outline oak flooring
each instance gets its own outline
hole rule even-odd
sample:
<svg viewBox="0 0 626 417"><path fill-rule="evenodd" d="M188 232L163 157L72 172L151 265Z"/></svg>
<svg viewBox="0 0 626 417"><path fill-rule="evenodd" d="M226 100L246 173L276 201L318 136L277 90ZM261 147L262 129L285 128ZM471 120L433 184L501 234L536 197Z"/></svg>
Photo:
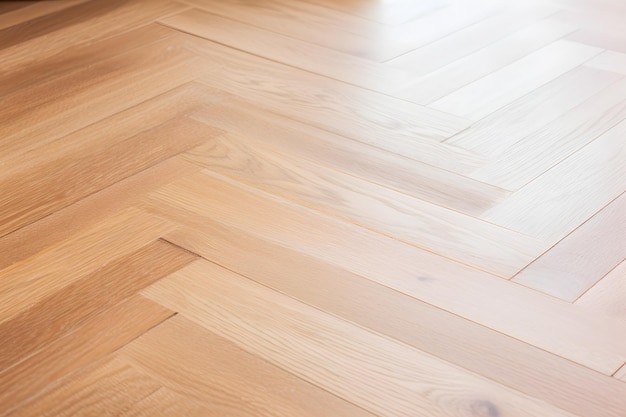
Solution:
<svg viewBox="0 0 626 417"><path fill-rule="evenodd" d="M618 0L491 1L487 0L58 0L0 2L0 416L199 416L626 417L626 34L626 7Z"/></svg>

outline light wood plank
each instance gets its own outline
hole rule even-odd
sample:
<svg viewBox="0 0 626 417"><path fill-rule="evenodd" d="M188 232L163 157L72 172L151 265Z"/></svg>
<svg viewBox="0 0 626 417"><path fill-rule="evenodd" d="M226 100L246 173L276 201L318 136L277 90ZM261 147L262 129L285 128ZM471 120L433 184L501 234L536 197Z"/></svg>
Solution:
<svg viewBox="0 0 626 417"><path fill-rule="evenodd" d="M473 120L478 120L486 114L471 113L472 107L463 107L465 98L459 94L463 91L467 91L473 83L483 84L485 92L495 84L501 89L507 86L511 80L527 74L529 81L534 80L537 71L545 62L545 56L550 56L557 52L554 48L534 59L533 58L542 48L559 39L574 29L571 25L548 18L516 32L471 54L466 55L433 72L419 78L411 84L397 91L399 97L424 105L432 103L432 107L443 107L448 111L466 115ZM518 63L522 67L518 70L506 70L509 66ZM456 93L458 98L456 106L453 101ZM564 59L565 50L557 60ZM485 106L484 101L475 102ZM508 71L498 77L501 71ZM493 84L485 85L491 79ZM493 94L490 89L488 94ZM451 99L446 97L452 95Z"/></svg>
<svg viewBox="0 0 626 417"><path fill-rule="evenodd" d="M559 40L530 54L523 58L495 72L445 96L432 103L429 107L468 118L474 120L478 120L576 67L601 52L601 49L563 40Z"/></svg>
<svg viewBox="0 0 626 417"><path fill-rule="evenodd" d="M205 218L166 234L167 240L196 252L206 259L311 306L407 344L515 389L579 415L601 414L605 416L620 416L626 406L626 387L610 378L584 367L449 313L336 266L270 242L259 236ZM179 340L174 336L163 336L161 340Z"/></svg>
<svg viewBox="0 0 626 417"><path fill-rule="evenodd" d="M212 106L195 111L191 117L227 132L228 137L234 135L244 143L269 145L298 156L366 180L439 205L470 214L478 215L507 197L509 192L455 173L415 161L356 141L350 140L327 131L267 112L242 101L229 99Z"/></svg>
<svg viewBox="0 0 626 417"><path fill-rule="evenodd" d="M373 415L295 376L240 348L237 345L178 315L123 348L121 354L135 366L148 373L166 387L209 407L208 415L249 416L253 415L272 416L319 416L323 415L344 416L371 416Z"/></svg>
<svg viewBox="0 0 626 417"><path fill-rule="evenodd" d="M227 19L195 8L185 12L160 20L161 23L178 30L188 33L278 62L359 86L381 92L392 92L400 85L408 83L413 77L411 73L364 59L296 39L233 20Z"/></svg>
<svg viewBox="0 0 626 417"><path fill-rule="evenodd" d="M231 138L218 139L189 153L189 159L213 171L270 193L281 196L311 208L362 226L435 253L504 277L510 277L547 249L541 242L482 221L368 182L340 172L325 169L321 166L293 156L283 155L271 148L265 148L258 143L247 145L242 137L233 134Z"/></svg>
<svg viewBox="0 0 626 417"><path fill-rule="evenodd" d="M575 303L592 311L600 313L610 317L626 320L626 307L623 302L626 296L626 261L623 261L606 275L578 299Z"/></svg>
<svg viewBox="0 0 626 417"><path fill-rule="evenodd" d="M113 261L62 288L22 311L10 320L0 323L0 332L3 336L2 352L0 350L0 369L5 369L18 362L37 350L70 332L101 311L110 308L161 278L177 270L196 258L192 255L163 241L158 241Z"/></svg>
<svg viewBox="0 0 626 417"><path fill-rule="evenodd" d="M264 239L323 260L411 296L604 373L610 375L626 360L626 336L614 330L621 324L603 318L598 318L583 310L544 294L462 265L387 237L319 214L248 188L202 174L198 174L173 183L154 193L146 203L152 211L181 224L201 224L208 219L250 231Z"/></svg>
<svg viewBox="0 0 626 417"><path fill-rule="evenodd" d="M304 72L234 51L225 47L189 39L187 43L189 48L207 58L200 69L201 75L200 80L210 86L222 89L264 108L356 140L427 163L457 172L466 172L480 166L482 158L461 149L437 143L468 126L465 120L377 93Z"/></svg>
<svg viewBox="0 0 626 417"><path fill-rule="evenodd" d="M344 321L252 282L236 274L208 262L196 262L143 291L148 297L176 310L212 331L229 339L245 349L287 369L295 374L377 414L404 416L424 415L443 416L484 412L504 414L515 411L519 416L543 414L568 417L573 415L471 373L427 354Z"/></svg>
<svg viewBox="0 0 626 417"><path fill-rule="evenodd" d="M626 75L626 53L622 53L613 51L606 51L601 54L595 58L586 63L587 66L608 71L611 71Z"/></svg>
<svg viewBox="0 0 626 417"><path fill-rule="evenodd" d="M531 93L519 99L475 123L467 129L450 138L446 142L493 158L503 154L512 146L521 140L608 87L623 79L620 75L613 73L581 66L570 71Z"/></svg>
<svg viewBox="0 0 626 417"><path fill-rule="evenodd" d="M116 259L134 251L157 239L174 226L163 220L134 209L129 209L112 218L102 221L92 228L81 232L77 235L20 262L14 264L0 271L0 322L5 322L21 312L25 308L31 306L104 265Z"/></svg>
<svg viewBox="0 0 626 417"><path fill-rule="evenodd" d="M577 31L568 36L566 39L577 42L584 43L590 45L617 52L626 53L626 37L624 34L614 30L614 28L594 28L592 29L586 28Z"/></svg>
<svg viewBox="0 0 626 417"><path fill-rule="evenodd" d="M480 168L471 174L472 178L490 183L511 190L519 189L582 148L626 118L626 80L614 84L540 129L517 142L488 164Z"/></svg>
<svg viewBox="0 0 626 417"><path fill-rule="evenodd" d="M619 264L626 256L626 195L622 195L616 199L551 249L514 277L514 281L569 301L574 301L601 278Z"/></svg>
<svg viewBox="0 0 626 417"><path fill-rule="evenodd" d="M550 170L527 186L516 192L503 203L496 207L487 211L482 217L489 221L527 234L549 242L556 243L607 204L621 194L626 186L626 166L623 162L626 157L626 143L623 139L626 129L626 121L621 123Z"/></svg>
<svg viewBox="0 0 626 417"><path fill-rule="evenodd" d="M423 76L475 52L487 47L501 39L538 21L551 15L556 9L549 6L531 7L515 5L477 23L457 31L449 35L386 62L391 66L411 71L414 76Z"/></svg>
<svg viewBox="0 0 626 417"><path fill-rule="evenodd" d="M58 385L68 375L88 365L125 345L172 315L171 311L140 296L136 295L116 306L99 314L69 335L56 341L13 367L0 371L0 403L2 407L0 415L5 415L26 401L34 399Z"/></svg>
<svg viewBox="0 0 626 417"><path fill-rule="evenodd" d="M621 367L615 375L616 378L626 382L626 363Z"/></svg>

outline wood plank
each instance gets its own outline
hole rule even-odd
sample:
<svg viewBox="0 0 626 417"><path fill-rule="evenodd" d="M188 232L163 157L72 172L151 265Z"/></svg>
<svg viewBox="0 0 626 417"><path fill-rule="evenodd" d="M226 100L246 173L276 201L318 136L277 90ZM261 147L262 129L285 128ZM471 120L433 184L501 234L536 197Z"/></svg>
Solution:
<svg viewBox="0 0 626 417"><path fill-rule="evenodd" d="M614 84L535 132L523 138L486 165L480 168L471 174L472 178L493 184L506 189L515 190L519 189L573 154L622 121L626 118L626 79Z"/></svg>
<svg viewBox="0 0 626 417"><path fill-rule="evenodd" d="M206 142L219 133L204 124L183 117L174 119L131 137L111 137L107 130L99 137L91 137L86 141L84 132L80 131L70 137L40 148L46 159L39 164L26 168L0 180L0 189L17 190L0 203L0 236L9 233L56 211L76 201L152 166L168 158Z"/></svg>
<svg viewBox="0 0 626 417"><path fill-rule="evenodd" d="M136 295L95 317L69 335L56 341L13 367L0 371L0 403L2 407L0 415L5 415L25 401L31 400L55 387L68 375L92 363L125 345L172 315L171 311L140 296Z"/></svg>
<svg viewBox="0 0 626 417"><path fill-rule="evenodd" d="M114 260L62 288L23 310L10 320L0 323L0 332L3 336L3 347L0 353L0 369L6 369L57 339L71 332L101 311L110 308L161 278L190 263L196 257L162 241L158 241L129 254Z"/></svg>
<svg viewBox="0 0 626 417"><path fill-rule="evenodd" d="M599 48L592 47L582 44L567 41L559 40L530 54L523 58L504 67L499 70L449 94L430 104L431 108L437 109L474 120L480 119L576 67L601 52Z"/></svg>
<svg viewBox="0 0 626 417"><path fill-rule="evenodd" d="M384 65L331 49L306 42L246 24L195 9L190 10L161 20L159 22L172 28L278 62L359 86L381 92L391 92L396 90L398 86L408 83L414 76L409 72Z"/></svg>
<svg viewBox="0 0 626 417"><path fill-rule="evenodd" d="M165 239L195 252L210 261L311 306L407 344L462 367L578 415L599 414L620 417L626 405L626 385L619 384L611 378L484 327L335 266L268 241L248 232L204 219L168 233ZM163 336L160 340L177 340L180 338Z"/></svg>
<svg viewBox="0 0 626 417"><path fill-rule="evenodd" d="M27 308L112 261L136 250L159 238L163 234L172 229L173 225L163 220L136 209L129 209L112 218L101 221L97 225L53 246L34 256L12 265L0 271L0 322L7 321Z"/></svg>
<svg viewBox="0 0 626 417"><path fill-rule="evenodd" d="M475 24L457 31L445 37L430 43L391 60L385 63L390 66L411 71L414 76L423 76L475 52L487 47L519 30L551 15L556 9L550 6L532 7L515 5L502 11Z"/></svg>
<svg viewBox="0 0 626 417"><path fill-rule="evenodd" d="M97 364L70 376L59 386L10 414L11 417L44 415L65 416L126 415L126 410L131 408L138 403L160 391L162 387L155 381L115 356L111 358L106 358Z"/></svg>
<svg viewBox="0 0 626 417"><path fill-rule="evenodd" d="M3 2L0 5L0 29L3 29L20 24L24 22L38 18L85 2L86 0L68 0L64 1L48 1L44 2L38 1L33 1L29 2L25 1Z"/></svg>
<svg viewBox="0 0 626 417"><path fill-rule="evenodd" d="M181 316L177 315L123 348L121 354L135 366L153 377L166 387L205 405L209 410L205 415L248 416L252 415L275 416L318 416L322 415L345 416L373 416L369 413L335 396L330 393L293 375L242 349L235 344L213 333Z"/></svg>
<svg viewBox="0 0 626 417"><path fill-rule="evenodd" d="M626 259L626 195L622 195L601 210L590 219L574 231L545 254L537 259L512 279L516 282L547 293L568 301L574 301L606 274L618 265L622 260Z"/></svg>
<svg viewBox="0 0 626 417"><path fill-rule="evenodd" d="M613 51L606 51L589 61L584 65L594 68L615 72L626 75L626 53L622 53Z"/></svg>
<svg viewBox="0 0 626 417"><path fill-rule="evenodd" d="M172 32L158 24L151 24L106 39L73 46L45 59L25 65L17 70L3 74L0 78L0 96L7 95L22 88L26 88L34 83L39 84L54 78L58 78L71 72L79 71L89 65L120 55L137 48L148 45L172 36ZM39 2L36 4L46 4L57 5L62 3L54 2Z"/></svg>
<svg viewBox="0 0 626 417"><path fill-rule="evenodd" d="M455 111L461 113L467 113L472 120L480 120L480 116L474 115L465 108L460 108L460 101L456 106L447 101L447 96L456 94L474 83L486 83L482 79L493 80L493 84L482 87L487 90L499 81L498 89L506 87L508 83L502 82L496 75L504 70L514 71L514 75L505 72L501 77L508 80L528 74L530 80L534 80L537 71L546 58L542 55L559 53L558 62L567 59L567 51L562 52L552 49L533 60L534 57L542 48L559 39L574 29L571 25L559 22L549 18L543 20L503 38L473 53L465 55L459 59L433 72L419 78L411 84L397 91L397 96L419 104L430 104L444 107L449 111ZM522 67L518 70L507 70L508 66L516 64ZM536 66L531 76L529 72ZM481 100L476 102L485 105ZM443 100L442 104L437 100Z"/></svg>
<svg viewBox="0 0 626 417"><path fill-rule="evenodd" d="M247 145L242 137L233 134L230 138L217 139L188 153L190 160L212 171L327 214L356 224L457 261L505 277L510 277L549 248L541 242L465 215L362 180L289 155L282 155L274 149L264 147L258 143Z"/></svg>
<svg viewBox="0 0 626 417"><path fill-rule="evenodd" d="M44 36L40 36L4 49L0 50L0 76L22 69L32 64L43 60L73 46L111 37L132 29L154 22L156 19L185 10L187 7L174 1L166 0L156 0L148 2L137 0L116 0L108 2L90 2L85 7L92 7L92 11L87 13L91 18L72 25L64 25ZM23 31L28 32L29 28L24 26Z"/></svg>
<svg viewBox="0 0 626 417"><path fill-rule="evenodd" d="M508 149L516 143L549 123L601 91L622 79L621 75L582 66L574 69L475 123L467 129L450 138L445 142L491 157L496 157L503 154Z"/></svg>
<svg viewBox="0 0 626 417"><path fill-rule="evenodd" d="M626 53L626 37L624 34L609 27L610 28L592 28L594 29L584 28L579 30L569 35L566 39L577 42L584 43L590 45L617 52Z"/></svg>
<svg viewBox="0 0 626 417"><path fill-rule="evenodd" d="M195 111L191 117L227 132L225 138L234 135L244 143L270 145L288 153L298 156L363 179L436 204L466 213L477 215L508 197L509 192L455 173L412 160L356 141L350 140L327 131L310 126L266 111L239 100L228 99L216 105Z"/></svg>
<svg viewBox="0 0 626 417"><path fill-rule="evenodd" d="M480 166L482 159L472 153L450 146L443 146L438 142L468 126L464 119L451 116L384 95L304 72L232 50L222 46L188 39L187 44L192 51L207 58L199 69L200 81L215 88L219 88L269 110L347 137L423 162L457 172L466 172Z"/></svg>
<svg viewBox="0 0 626 417"><path fill-rule="evenodd" d="M147 297L170 307L247 350L378 415L413 416L417 415L450 416L466 413L481 413L485 410L497 410L493 414L505 414L514 411L521 416L532 416L544 414L563 416L573 415L400 343L366 330L264 287L211 263L194 263L145 290ZM439 392L437 396L432 396L433 391Z"/></svg>
<svg viewBox="0 0 626 417"><path fill-rule="evenodd" d="M574 303L595 312L603 314L609 317L626 320L626 309L623 301L626 294L626 261L623 261L606 275L578 299Z"/></svg>
<svg viewBox="0 0 626 417"><path fill-rule="evenodd" d="M626 363L621 367L615 375L616 378L626 382Z"/></svg>
<svg viewBox="0 0 626 417"><path fill-rule="evenodd" d="M624 163L626 143L623 139L626 129L626 122L622 122L525 187L515 193L503 203L489 210L481 217L492 222L555 244L603 207L622 193L626 185L626 167Z"/></svg>
<svg viewBox="0 0 626 417"><path fill-rule="evenodd" d="M30 146L49 142L161 94L190 81L193 77L188 66L193 59L191 55L175 47L168 40L137 52L132 51L86 68L82 71L16 92L3 98L4 103L10 110L3 112L0 117L1 129L0 148L4 153ZM90 103L89 107L83 104Z"/></svg>
<svg viewBox="0 0 626 417"><path fill-rule="evenodd" d="M201 224L209 219L251 232L269 241L335 265L433 305L601 372L610 375L626 360L626 336L615 330L622 324L595 316L555 298L468 267L379 234L345 223L262 193L256 190L203 174L197 174L175 182L154 193L146 202L148 209L178 223L188 225Z"/></svg>

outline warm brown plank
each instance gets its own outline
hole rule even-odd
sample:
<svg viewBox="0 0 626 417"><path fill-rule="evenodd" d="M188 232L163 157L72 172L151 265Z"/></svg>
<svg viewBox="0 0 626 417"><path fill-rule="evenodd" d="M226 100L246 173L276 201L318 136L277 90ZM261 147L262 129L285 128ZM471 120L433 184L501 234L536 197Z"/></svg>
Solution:
<svg viewBox="0 0 626 417"><path fill-rule="evenodd" d="M23 402L36 397L56 386L66 376L116 350L171 316L173 312L138 295L132 297L91 319L66 337L59 339L15 366L0 372L0 403L2 407L0 414L4 415Z"/></svg>
<svg viewBox="0 0 626 417"><path fill-rule="evenodd" d="M196 262L143 291L147 296L175 310L251 352L260 356L331 392L379 415L413 416L417 415L450 416L494 410L501 415L513 412L520 416L532 416L546 414L557 416L574 416L569 413L478 376L427 354L349 323L255 283L209 262Z"/></svg>
<svg viewBox="0 0 626 417"><path fill-rule="evenodd" d="M45 59L26 65L19 69L3 75L0 79L0 95L6 95L21 88L26 88L34 82L41 83L50 79L60 77L68 73L81 70L86 66L94 64L98 62L156 42L173 35L168 29L156 24L152 24L102 40L90 43L73 46ZM40 2L37 4L61 4L56 2Z"/></svg>
<svg viewBox="0 0 626 417"><path fill-rule="evenodd" d="M607 316L617 318L626 321L626 309L624 305L624 297L626 297L626 261L623 261L606 275L578 299L575 303L594 312L598 312Z"/></svg>
<svg viewBox="0 0 626 417"><path fill-rule="evenodd" d="M258 236L206 219L166 234L166 239L200 254L210 261L311 306L407 344L515 389L579 415L600 414L619 417L626 406L626 386L594 371L454 315L338 267L270 242ZM161 338L167 340L176 340L174 336Z"/></svg>
<svg viewBox="0 0 626 417"><path fill-rule="evenodd" d="M0 332L3 336L2 352L0 350L0 369L5 369L57 339L72 331L98 313L119 303L159 279L179 269L196 258L191 254L162 241L158 241L111 262L79 279L24 310L10 320L0 323Z"/></svg>
<svg viewBox="0 0 626 417"><path fill-rule="evenodd" d="M236 136L239 142L265 146L270 145L281 150L316 162L346 173L427 201L466 213L477 215L508 197L509 192L487 184L469 179L465 176L457 174L366 145L308 125L265 111L242 101L230 99L213 106L195 111L191 117Z"/></svg>
<svg viewBox="0 0 626 417"><path fill-rule="evenodd" d="M515 274L549 247L541 242L477 219L406 195L324 167L290 155L285 155L257 143L246 145L245 140L235 135L230 138L217 139L189 153L191 160L210 170L325 213L382 233L394 238L458 261L507 278Z"/></svg>
<svg viewBox="0 0 626 417"><path fill-rule="evenodd" d="M22 261L14 264L0 271L0 322L4 322L19 314L24 310L110 262L140 248L157 239L173 227L162 219L152 216L133 208L122 212L114 217L103 220L90 229L82 230L76 235Z"/></svg>
<svg viewBox="0 0 626 417"><path fill-rule="evenodd" d="M18 190L3 200L0 206L0 235L4 235L93 193L152 166L170 157L210 140L217 132L205 125L183 117L167 122L128 138L110 136L109 132L102 130L105 134L86 141L84 132L79 131L72 137L57 141L40 149L47 159L41 163L4 178L0 181L0 189Z"/></svg>
<svg viewBox="0 0 626 417"><path fill-rule="evenodd" d="M344 416L371 416L371 414L289 373L242 349L235 344L178 315L152 330L122 349L121 354L133 364L152 376L165 386L190 398L194 398L207 407L206 415L249 416L253 415L274 416L319 416L323 415Z"/></svg>
<svg viewBox="0 0 626 417"><path fill-rule="evenodd" d="M615 330L621 324L598 317L552 297L451 261L379 234L344 223L261 193L256 190L203 174L197 174L173 183L154 193L148 202L149 206L163 216L183 224L200 224L208 219L250 231L268 240L333 264L436 306L574 361L610 375L626 360L626 336Z"/></svg>
<svg viewBox="0 0 626 417"><path fill-rule="evenodd" d="M622 193L626 186L626 166L623 162L626 157L626 143L623 139L626 129L626 120L613 128L525 187L515 193L503 203L485 213L482 217L487 220L550 242L556 243L603 207Z"/></svg>
<svg viewBox="0 0 626 417"><path fill-rule="evenodd" d="M469 128L450 138L446 142L492 157L496 157L503 154L518 141L538 130L584 102L622 79L620 75L613 73L581 66L557 78L544 86L504 107L474 124Z"/></svg>
<svg viewBox="0 0 626 417"><path fill-rule="evenodd" d="M602 277L626 258L626 195L622 195L608 205L546 253L513 278L514 281L569 301L573 301L591 287Z"/></svg>
<svg viewBox="0 0 626 417"><path fill-rule="evenodd" d="M86 0L45 1L27 1L20 0L16 1L4 1L0 3L0 29L4 29L8 27L14 26L30 20L56 12L60 10L74 6L77 4L85 2Z"/></svg>

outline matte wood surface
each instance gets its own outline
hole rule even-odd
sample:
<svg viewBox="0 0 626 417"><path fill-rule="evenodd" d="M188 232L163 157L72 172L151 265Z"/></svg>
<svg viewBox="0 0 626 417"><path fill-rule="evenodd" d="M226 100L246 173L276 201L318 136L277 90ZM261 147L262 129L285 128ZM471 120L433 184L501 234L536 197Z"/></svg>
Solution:
<svg viewBox="0 0 626 417"><path fill-rule="evenodd" d="M626 7L618 0L384 0L56 0L0 2L0 416L233 416L624 417L626 408L626 199Z"/></svg>

